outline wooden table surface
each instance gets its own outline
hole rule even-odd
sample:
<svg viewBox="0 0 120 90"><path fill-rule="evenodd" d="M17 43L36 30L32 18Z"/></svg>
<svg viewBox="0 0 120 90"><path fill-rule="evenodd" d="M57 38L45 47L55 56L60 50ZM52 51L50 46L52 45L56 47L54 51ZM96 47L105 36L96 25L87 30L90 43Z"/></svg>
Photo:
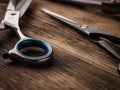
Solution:
<svg viewBox="0 0 120 90"><path fill-rule="evenodd" d="M42 39L48 42L52 45L54 51L53 55L53 59L50 61L53 63L49 63L45 65L41 65L36 67L25 64L19 63L15 63L8 60L2 58L3 53L11 49L15 44L18 40L17 36L13 30L5 30L1 31L0 36L0 90L120 90L120 78L118 74L117 69L118 64L117 60L99 47L82 36L78 33L72 28L71 28L65 24L60 22L55 19L52 18L40 11L42 9L40 8L45 8L67 17L79 23L83 24L87 24L100 29L108 32L111 34L115 35L120 36L120 19L119 15L116 20L113 16L106 15L95 9L94 8L89 10L84 8L72 6L73 5L67 5L55 2L51 0L33 0L33 1L27 12L24 16L20 22L20 25L23 33L26 35L33 37L37 39ZM0 20L2 20L8 3L8 0L0 0ZM120 51L120 47L119 46L115 46L112 44L114 48L118 51Z"/></svg>

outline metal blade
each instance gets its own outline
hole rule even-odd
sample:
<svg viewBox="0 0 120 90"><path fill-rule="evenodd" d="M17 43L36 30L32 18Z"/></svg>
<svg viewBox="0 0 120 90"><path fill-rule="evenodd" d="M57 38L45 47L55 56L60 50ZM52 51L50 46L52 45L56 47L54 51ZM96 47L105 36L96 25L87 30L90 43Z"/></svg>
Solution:
<svg viewBox="0 0 120 90"><path fill-rule="evenodd" d="M81 27L83 26L69 19L58 14L50 11L46 9L42 9L43 12L61 21L67 24L76 29L80 30L82 33L83 31L82 29L81 31Z"/></svg>
<svg viewBox="0 0 120 90"><path fill-rule="evenodd" d="M10 0L8 5L7 10L9 10L14 11L16 6L16 0Z"/></svg>
<svg viewBox="0 0 120 90"><path fill-rule="evenodd" d="M20 11L20 17L22 17L28 8L30 4L32 1L33 0L21 0L21 1L16 7L16 11Z"/></svg>

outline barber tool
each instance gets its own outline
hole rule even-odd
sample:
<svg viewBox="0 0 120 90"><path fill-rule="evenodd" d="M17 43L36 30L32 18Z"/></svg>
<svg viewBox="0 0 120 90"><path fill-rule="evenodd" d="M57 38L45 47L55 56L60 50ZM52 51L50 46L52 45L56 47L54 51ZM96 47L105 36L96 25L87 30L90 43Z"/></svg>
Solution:
<svg viewBox="0 0 120 90"><path fill-rule="evenodd" d="M69 4L70 3L71 4L83 6L88 7L95 7L100 8L102 12L109 14L120 14L120 0L113 0L105 1L101 2L100 0L52 0L55 1L59 2L58 1L60 2L64 2Z"/></svg>
<svg viewBox="0 0 120 90"><path fill-rule="evenodd" d="M109 34L105 32L90 26L86 25L81 25L76 22L73 21L67 18L57 14L46 9L42 9L42 11L48 15L50 15L50 16L55 18L63 22L76 29L79 33L83 35L91 41L96 44L100 46L104 49L106 50L120 61L120 55L108 44L107 43L104 39L101 38L103 38L107 39L113 43L118 44L120 44L120 37L114 36ZM120 70L120 63L119 65L118 68L119 66L118 70Z"/></svg>
<svg viewBox="0 0 120 90"><path fill-rule="evenodd" d="M28 62L33 62L31 63L36 62L34 63L39 62L44 62L49 60L51 56L52 52L52 47L46 42L42 40L38 40L36 39L30 38L24 35L21 31L19 25L19 20L24 14L32 1L33 0L21 0L16 6L16 0L10 0L9 4L7 8L5 16L0 25L0 30L3 30L7 28L14 29L17 33L19 37L20 40L18 41L14 47L14 48L9 51L8 52L8 53L3 55L3 57L7 59L8 58L12 60L16 60ZM45 53L44 55L40 55L40 54L37 56L30 56L26 55L21 52L22 48L23 49L27 47L34 47L42 49L46 52Z"/></svg>

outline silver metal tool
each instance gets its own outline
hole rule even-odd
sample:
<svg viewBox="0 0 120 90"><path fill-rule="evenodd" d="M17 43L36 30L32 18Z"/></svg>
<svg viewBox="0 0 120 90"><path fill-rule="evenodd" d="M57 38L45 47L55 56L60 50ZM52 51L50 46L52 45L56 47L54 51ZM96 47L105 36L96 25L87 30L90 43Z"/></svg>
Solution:
<svg viewBox="0 0 120 90"><path fill-rule="evenodd" d="M46 42L42 40L38 40L36 39L30 38L24 35L21 31L19 25L19 20L24 14L28 8L30 4L33 1L31 0L21 0L16 6L16 0L10 0L9 4L7 8L5 16L0 25L0 30L6 29L6 27L11 28L13 28L17 33L20 39L16 44L14 48L10 50L7 54L3 55L5 57L3 58L8 58L12 60L18 60L28 62L33 62L31 63L36 62L34 63L39 62L44 62L49 60L52 54L52 47ZM45 52L45 54L44 55L34 56L28 56L23 54L23 52L22 54L20 50L21 50L27 47L35 47L43 49Z"/></svg>
<svg viewBox="0 0 120 90"><path fill-rule="evenodd" d="M114 36L109 34L105 32L90 26L86 25L81 25L76 22L69 19L58 14L53 12L46 9L42 9L42 11L48 15L50 15L50 16L55 18L63 22L76 29L79 33L83 35L91 41L96 44L100 46L104 49L106 50L120 61L120 55L108 44L107 43L104 39L101 38L103 38L107 39L113 43L118 44L120 44L120 37ZM120 70L120 64L118 69Z"/></svg>

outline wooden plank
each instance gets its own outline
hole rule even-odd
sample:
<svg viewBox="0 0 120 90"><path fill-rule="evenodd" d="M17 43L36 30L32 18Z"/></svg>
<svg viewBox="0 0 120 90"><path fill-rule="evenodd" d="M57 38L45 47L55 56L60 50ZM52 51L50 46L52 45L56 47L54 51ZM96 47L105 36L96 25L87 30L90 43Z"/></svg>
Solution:
<svg viewBox="0 0 120 90"><path fill-rule="evenodd" d="M83 24L87 24L108 32L114 35L120 35L120 30L119 32L120 25L120 21L114 19L110 16L106 15L95 9L95 11L89 10L83 9L85 8L76 7L69 5L62 4L55 2L51 0L34 0L31 5L29 9L22 19L20 23L21 28L23 33L27 35L38 39L42 39L48 42L52 45L54 51L53 55L53 59L52 59L50 64L46 65L42 65L38 67L26 65L26 64L13 63L12 64L10 60L6 60L2 58L2 54L6 51L10 50L15 44L18 40L18 39L15 33L11 30L7 30L1 31L0 36L0 90L56 90L62 90L60 89L67 90L119 90L120 86L120 82L118 72L117 74L117 69L118 63L115 58L114 58L102 49L79 34L72 28L52 18L41 12L41 8L45 8L67 17L74 20L79 23ZM6 1L2 0L0 0L0 21L3 18L5 10L7 4L7 0ZM115 46L113 47L119 51L120 51L119 46Z"/></svg>

